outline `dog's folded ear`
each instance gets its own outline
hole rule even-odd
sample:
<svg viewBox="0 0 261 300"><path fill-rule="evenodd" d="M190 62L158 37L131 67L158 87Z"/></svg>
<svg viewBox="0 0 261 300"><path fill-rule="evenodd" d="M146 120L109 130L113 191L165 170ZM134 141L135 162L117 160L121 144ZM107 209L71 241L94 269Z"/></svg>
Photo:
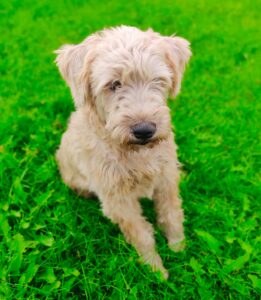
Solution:
<svg viewBox="0 0 261 300"><path fill-rule="evenodd" d="M88 81L88 70L90 69L91 59L91 55L93 48L93 36L91 36L85 40L81 43L77 45L64 45L59 49L55 51L57 57L55 61L62 76L70 88L75 104L76 108L82 107L85 103L88 97L90 97L90 84Z"/></svg>
<svg viewBox="0 0 261 300"><path fill-rule="evenodd" d="M163 38L165 43L166 55L167 62L173 74L172 79L172 86L170 92L170 97L174 97L179 93L181 86L182 77L185 70L185 67L189 60L192 54L191 50L190 49L190 43L186 40L185 39L180 37L173 36L171 37L165 37Z"/></svg>

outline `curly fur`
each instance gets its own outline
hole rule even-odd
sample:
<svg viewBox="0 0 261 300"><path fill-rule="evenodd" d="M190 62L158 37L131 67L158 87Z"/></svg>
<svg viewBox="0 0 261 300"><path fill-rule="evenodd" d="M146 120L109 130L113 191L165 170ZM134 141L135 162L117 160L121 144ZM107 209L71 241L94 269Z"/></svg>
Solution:
<svg viewBox="0 0 261 300"><path fill-rule="evenodd" d="M154 199L158 222L165 232L169 245L175 250L180 250L184 239L183 224L183 212L178 194L179 170L169 111L166 100L168 96L176 96L180 89L183 72L191 54L188 41L179 37L164 37L150 29L145 32L133 27L120 26L95 33L77 45L66 45L56 51L58 55L56 61L58 68L71 90L76 109L72 114L67 129L62 138L61 144L56 156L61 174L65 183L80 194L87 196L91 193L96 194L100 200L103 213L120 227L126 238L137 250L144 260L152 266L153 270L161 270L166 278L168 274L163 266L161 258L156 252L152 226L142 215L139 199L144 196ZM148 144L140 145L131 130L134 125L143 122L150 122L156 125L156 132ZM112 90L111 85L116 81L120 82L119 88Z"/></svg>

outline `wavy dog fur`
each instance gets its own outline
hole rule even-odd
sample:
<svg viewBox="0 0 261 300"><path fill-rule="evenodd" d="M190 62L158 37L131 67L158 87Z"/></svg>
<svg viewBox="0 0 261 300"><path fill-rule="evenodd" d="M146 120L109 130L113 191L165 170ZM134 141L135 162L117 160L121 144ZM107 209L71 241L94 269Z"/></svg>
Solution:
<svg viewBox="0 0 261 300"><path fill-rule="evenodd" d="M100 199L103 213L113 222L118 224L128 242L132 244L145 261L151 265L153 270L161 271L166 279L168 275L160 257L156 252L152 226L142 215L139 198L145 196L153 199L157 213L157 219L167 238L169 246L176 252L184 247L183 214L178 191L179 175L177 155L166 98L170 96L175 97L180 89L183 72L191 54L188 41L179 37L165 37L151 30L142 31L134 27L121 26L104 30L91 35L78 45L66 45L56 51L57 55L56 62L62 76L71 90L76 109L72 114L66 131L63 135L56 157L62 177L65 183L80 194L87 197L92 192ZM156 130L155 134L147 141L140 143L132 129L138 124L152 124Z"/></svg>

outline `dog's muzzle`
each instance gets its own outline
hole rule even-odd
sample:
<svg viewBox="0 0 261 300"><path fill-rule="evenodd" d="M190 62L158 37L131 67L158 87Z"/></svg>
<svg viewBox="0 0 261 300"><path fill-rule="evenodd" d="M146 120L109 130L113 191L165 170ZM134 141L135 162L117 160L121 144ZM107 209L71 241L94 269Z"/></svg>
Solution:
<svg viewBox="0 0 261 300"><path fill-rule="evenodd" d="M150 122L142 122L135 125L131 128L132 133L135 138L135 143L137 144L144 145L150 142L156 131L156 126L154 123Z"/></svg>

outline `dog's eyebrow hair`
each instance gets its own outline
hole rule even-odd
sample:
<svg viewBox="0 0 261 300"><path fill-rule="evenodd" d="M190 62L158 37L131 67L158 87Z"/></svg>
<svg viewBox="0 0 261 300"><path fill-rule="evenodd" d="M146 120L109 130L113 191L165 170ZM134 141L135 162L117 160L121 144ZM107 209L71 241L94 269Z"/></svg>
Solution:
<svg viewBox="0 0 261 300"><path fill-rule="evenodd" d="M111 86L111 81L107 82L107 83L103 85L103 89L109 88L110 84Z"/></svg>

